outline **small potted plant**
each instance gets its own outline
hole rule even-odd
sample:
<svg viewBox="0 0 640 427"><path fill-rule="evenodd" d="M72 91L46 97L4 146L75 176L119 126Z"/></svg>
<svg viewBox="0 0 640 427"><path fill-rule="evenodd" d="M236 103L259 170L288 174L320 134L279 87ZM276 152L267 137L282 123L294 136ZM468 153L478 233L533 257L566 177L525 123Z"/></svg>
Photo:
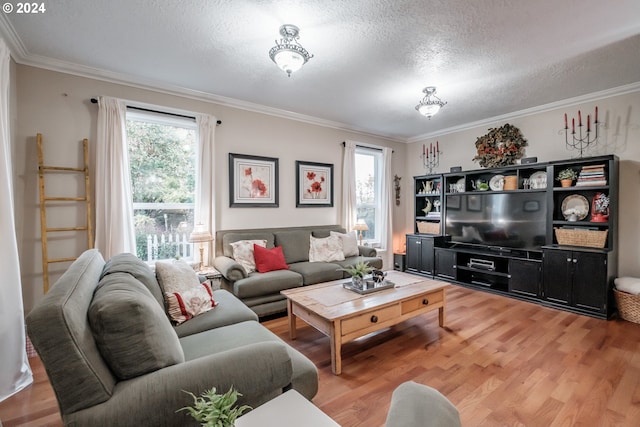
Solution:
<svg viewBox="0 0 640 427"><path fill-rule="evenodd" d="M560 181L562 187L571 187L573 182L578 176L577 172L571 168L567 168L562 170L557 174L556 180Z"/></svg>
<svg viewBox="0 0 640 427"><path fill-rule="evenodd" d="M371 273L375 269L366 262L364 261L360 261L355 264L349 267L337 269L341 271L345 271L352 276L352 282L355 287L362 289L365 276Z"/></svg>
<svg viewBox="0 0 640 427"><path fill-rule="evenodd" d="M204 427L234 427L236 419L246 411L252 409L249 405L245 405L238 407L236 404L237 398L242 395L232 387L225 394L217 394L215 386L209 390L204 391L200 397L196 396L192 393L186 392L192 396L194 401L194 406L181 407L177 412L185 410L197 421Z"/></svg>

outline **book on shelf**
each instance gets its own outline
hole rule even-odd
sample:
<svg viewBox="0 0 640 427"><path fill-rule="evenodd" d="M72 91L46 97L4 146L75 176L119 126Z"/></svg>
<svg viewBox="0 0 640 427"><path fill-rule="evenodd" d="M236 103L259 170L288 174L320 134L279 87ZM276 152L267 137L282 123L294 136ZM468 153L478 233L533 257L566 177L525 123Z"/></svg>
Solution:
<svg viewBox="0 0 640 427"><path fill-rule="evenodd" d="M576 183L576 187L580 187L597 186L606 186L608 181L604 180L596 180L594 181L579 181Z"/></svg>

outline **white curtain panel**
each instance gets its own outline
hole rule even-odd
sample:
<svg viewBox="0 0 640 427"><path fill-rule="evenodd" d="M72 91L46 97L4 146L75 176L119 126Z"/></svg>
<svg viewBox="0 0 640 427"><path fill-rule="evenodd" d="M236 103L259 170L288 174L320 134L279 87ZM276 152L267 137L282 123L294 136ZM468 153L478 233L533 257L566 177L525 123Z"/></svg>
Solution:
<svg viewBox="0 0 640 427"><path fill-rule="evenodd" d="M126 106L123 100L102 96L97 99L99 107L97 129L95 190L96 230L95 245L105 258L109 259L114 255L125 252L135 254L136 248L133 214L132 194L128 151L126 139Z"/></svg>
<svg viewBox="0 0 640 427"><path fill-rule="evenodd" d="M12 171L9 116L10 53L4 41L0 38L0 236L2 236L2 245L0 245L0 270L2 274L2 280L0 284L0 311L2 319L0 326L0 359L2 366L0 370L0 402L21 390L33 382L33 378L28 362L26 351L26 343L19 259L15 229L14 204L12 182Z"/></svg>
<svg viewBox="0 0 640 427"><path fill-rule="evenodd" d="M203 224L206 230L210 231L213 236L215 236L215 222L214 171L215 160L214 147L215 132L217 124L217 118L210 115L200 114L196 114L197 132L197 146L195 198L195 209L194 216L195 224ZM211 265L214 257L213 242L208 242L205 248L205 252L203 256L206 265Z"/></svg>
<svg viewBox="0 0 640 427"><path fill-rule="evenodd" d="M393 249L392 216L393 208L392 185L393 180L392 169L392 157L393 149L386 147L383 148L383 164L382 189L381 200L382 198L381 211L381 249L385 252L382 252L383 262L385 266L393 266Z"/></svg>
<svg viewBox="0 0 640 427"><path fill-rule="evenodd" d="M357 219L357 211L355 165L355 160L356 142L352 141L345 141L343 161L342 188L342 217L341 219L342 225L349 233L353 228Z"/></svg>

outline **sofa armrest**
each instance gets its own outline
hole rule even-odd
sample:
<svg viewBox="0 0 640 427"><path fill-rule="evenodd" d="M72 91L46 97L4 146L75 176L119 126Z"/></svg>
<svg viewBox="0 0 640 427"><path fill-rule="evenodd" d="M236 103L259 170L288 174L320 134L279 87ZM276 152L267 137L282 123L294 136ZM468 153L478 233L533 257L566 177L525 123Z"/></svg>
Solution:
<svg viewBox="0 0 640 427"><path fill-rule="evenodd" d="M290 384L292 376L292 363L285 344L277 342L264 342L249 345L202 357L164 368L149 374L117 383L111 398L100 404L65 416L65 423L75 425L115 425L119 426L162 425L197 425L186 411L175 412L180 408L193 405L193 399L185 390L197 396L214 386L218 393L224 393L232 386L243 395L238 398L238 405L247 404L254 408L282 393L282 390Z"/></svg>
<svg viewBox="0 0 640 427"><path fill-rule="evenodd" d="M244 269L238 262L231 258L226 256L217 256L214 260L214 266L216 270L220 272L225 279L232 283L243 278L247 277L246 271Z"/></svg>
<svg viewBox="0 0 640 427"><path fill-rule="evenodd" d="M367 246L362 246L358 245L359 254L360 256L371 257L375 257L377 256L377 252L375 248Z"/></svg>

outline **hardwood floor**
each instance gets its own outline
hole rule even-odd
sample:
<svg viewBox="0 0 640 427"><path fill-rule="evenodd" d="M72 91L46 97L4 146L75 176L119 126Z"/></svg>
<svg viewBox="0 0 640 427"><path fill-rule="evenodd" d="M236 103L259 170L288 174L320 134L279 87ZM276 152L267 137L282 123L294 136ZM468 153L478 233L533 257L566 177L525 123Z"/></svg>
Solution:
<svg viewBox="0 0 640 427"><path fill-rule="evenodd" d="M313 402L344 427L357 426L383 426L392 392L401 382L409 380L430 385L448 397L460 411L463 426L587 426L640 426L640 325L620 320L606 321L560 311L452 285L447 288L447 327L438 328L437 311L343 345L343 375L335 377L331 372L328 338L299 322L298 340L289 341L286 317L264 321L266 326L311 359L319 369L321 387ZM61 426L54 395L39 361L32 359L36 383L0 404L0 418L4 426Z"/></svg>

